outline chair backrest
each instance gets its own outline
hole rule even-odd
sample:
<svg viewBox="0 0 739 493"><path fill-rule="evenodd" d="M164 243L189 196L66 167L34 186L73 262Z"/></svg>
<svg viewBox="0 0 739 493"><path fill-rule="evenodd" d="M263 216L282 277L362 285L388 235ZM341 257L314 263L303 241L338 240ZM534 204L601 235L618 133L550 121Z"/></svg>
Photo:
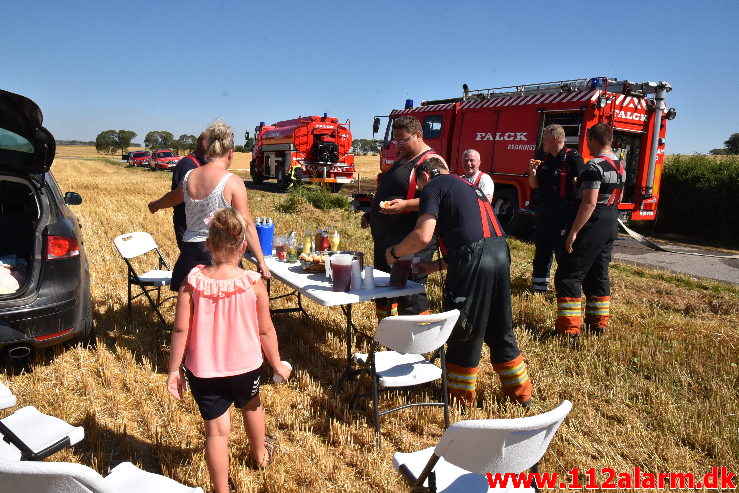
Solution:
<svg viewBox="0 0 739 493"><path fill-rule="evenodd" d="M397 352L419 354L431 352L445 344L459 316L460 312L457 309L437 314L423 315L392 316L382 319L379 324L374 339L381 344Z"/></svg>
<svg viewBox="0 0 739 493"><path fill-rule="evenodd" d="M491 473L519 473L527 470L537 463L545 453L554 434L572 408L572 402L565 400L554 410L535 416L509 419L468 420L455 423L447 429L435 449L434 453L449 462L459 467L478 474Z"/></svg>
<svg viewBox="0 0 739 493"><path fill-rule="evenodd" d="M65 493L115 493L106 484L101 476L91 468L80 464L57 462L11 461L0 460L0 491L4 492Z"/></svg>
<svg viewBox="0 0 739 493"><path fill-rule="evenodd" d="M158 247L156 243L150 234L145 232L133 232L120 235L114 239L114 243L117 249L123 258L128 259L134 258L144 254Z"/></svg>
<svg viewBox="0 0 739 493"><path fill-rule="evenodd" d="M17 404L17 400L15 395L10 391L11 390L0 381L0 409L5 409L13 407Z"/></svg>

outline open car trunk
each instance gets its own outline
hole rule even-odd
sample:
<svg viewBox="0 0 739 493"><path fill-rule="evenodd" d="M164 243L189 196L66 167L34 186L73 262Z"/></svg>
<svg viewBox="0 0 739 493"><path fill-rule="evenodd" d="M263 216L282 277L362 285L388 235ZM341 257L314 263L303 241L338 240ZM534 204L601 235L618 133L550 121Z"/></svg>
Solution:
<svg viewBox="0 0 739 493"><path fill-rule="evenodd" d="M7 299L22 295L32 280L32 273L36 270L33 265L34 257L38 257L35 251L39 244L37 232L40 218L38 196L33 185L23 178L11 175L4 176L0 173L0 299Z"/></svg>

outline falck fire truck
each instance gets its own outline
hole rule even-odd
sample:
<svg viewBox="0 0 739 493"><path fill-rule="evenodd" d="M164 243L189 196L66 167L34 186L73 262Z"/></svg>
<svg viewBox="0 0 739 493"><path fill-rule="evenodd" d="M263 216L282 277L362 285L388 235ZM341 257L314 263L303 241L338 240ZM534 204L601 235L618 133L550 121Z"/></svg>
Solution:
<svg viewBox="0 0 739 493"><path fill-rule="evenodd" d="M275 178L280 189L286 189L293 183L316 183L327 184L332 191L338 192L344 184L353 182L355 170L354 165L354 157L351 153L352 143L349 121L340 124L337 118L325 116L307 116L266 125L262 121L255 129L255 136L249 173L256 184L260 184L266 179ZM249 136L247 131L246 135L247 141Z"/></svg>
<svg viewBox="0 0 739 493"><path fill-rule="evenodd" d="M465 83L461 97L442 100L424 101L416 107L407 99L405 109L391 111L386 129L381 157L381 171L387 170L397 158L397 150L392 141L391 127L393 119L405 115L415 116L422 123L424 141L446 159L452 172L461 173L461 155L467 149L476 149L481 155L481 170L490 174L495 184L493 208L507 232L521 232L522 227L535 213L536 196L528 185L528 161L542 158L541 142L542 130L549 124L559 124L564 127L566 138L565 147L578 150L586 162L590 157L586 144L586 131L595 124L605 122L612 126L614 133L613 149L626 168L625 186L619 208L623 219L654 220L656 215L665 145L666 120L675 118L675 108L666 109L665 96L672 89L668 82L634 82L603 77L475 90L469 90ZM379 131L381 117L375 117L373 132Z"/></svg>

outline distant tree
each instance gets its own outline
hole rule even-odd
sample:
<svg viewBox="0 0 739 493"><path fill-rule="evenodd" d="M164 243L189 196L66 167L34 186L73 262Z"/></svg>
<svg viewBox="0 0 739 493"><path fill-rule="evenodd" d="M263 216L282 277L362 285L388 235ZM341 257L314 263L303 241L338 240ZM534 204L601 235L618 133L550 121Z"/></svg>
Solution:
<svg viewBox="0 0 739 493"><path fill-rule="evenodd" d="M111 155L115 153L118 148L118 132L114 130L106 130L97 135L95 143L96 150L100 153L106 153Z"/></svg>
<svg viewBox="0 0 739 493"><path fill-rule="evenodd" d="M146 134L144 141L144 145L149 148L164 148L173 147L175 141L174 137L172 133L167 131L151 131Z"/></svg>
<svg viewBox="0 0 739 493"><path fill-rule="evenodd" d="M175 150L179 153L180 151L189 152L195 149L197 139L194 135L186 134L182 134L179 138L175 140L172 146L174 150Z"/></svg>
<svg viewBox="0 0 739 493"><path fill-rule="evenodd" d="M116 139L118 144L117 146L121 152L127 151L130 146L132 141L137 135L135 132L128 130L118 130Z"/></svg>
<svg viewBox="0 0 739 493"><path fill-rule="evenodd" d="M708 154L713 155L725 155L729 154L728 149L724 148L720 148L722 149L713 149L708 152Z"/></svg>
<svg viewBox="0 0 739 493"><path fill-rule="evenodd" d="M739 133L733 133L724 143L729 155L730 154L739 154Z"/></svg>

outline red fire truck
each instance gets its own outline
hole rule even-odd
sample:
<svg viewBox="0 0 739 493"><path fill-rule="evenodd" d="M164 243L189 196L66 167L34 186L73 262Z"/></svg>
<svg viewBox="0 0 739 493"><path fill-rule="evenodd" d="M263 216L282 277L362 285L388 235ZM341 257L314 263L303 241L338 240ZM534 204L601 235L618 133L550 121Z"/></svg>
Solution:
<svg viewBox="0 0 739 493"><path fill-rule="evenodd" d="M664 98L671 88L668 82L648 82L640 83L603 77L590 78L477 90L469 90L465 83L462 97L424 102L415 108L409 99L404 109L391 111L386 129L381 159L381 171L385 170L397 159L397 151L392 141L391 128L393 119L403 115L415 116L422 124L424 141L446 159L453 172L461 172L460 160L464 149L476 149L481 155L481 170L490 174L495 182L494 210L509 233L518 231L526 218L535 215L535 200L528 183L528 161L542 156L541 139L543 128L550 124L562 124L566 134L566 147L577 149L586 161L590 158L585 141L587 129L599 122L606 122L614 128L613 149L626 167L626 180L620 210L623 218L639 220L655 220L665 145L666 120L675 118L675 108L666 109ZM373 131L379 131L381 117L375 117Z"/></svg>
<svg viewBox="0 0 739 493"><path fill-rule="evenodd" d="M322 116L307 116L266 125L262 121L255 129L255 136L250 171L253 180L257 185L269 178L275 178L279 187L284 190L294 183L326 183L334 193L339 191L344 184L353 182L355 170L354 165L354 157L351 153L352 143L349 121L340 124L337 118ZM247 131L246 136L248 141L249 136Z"/></svg>

